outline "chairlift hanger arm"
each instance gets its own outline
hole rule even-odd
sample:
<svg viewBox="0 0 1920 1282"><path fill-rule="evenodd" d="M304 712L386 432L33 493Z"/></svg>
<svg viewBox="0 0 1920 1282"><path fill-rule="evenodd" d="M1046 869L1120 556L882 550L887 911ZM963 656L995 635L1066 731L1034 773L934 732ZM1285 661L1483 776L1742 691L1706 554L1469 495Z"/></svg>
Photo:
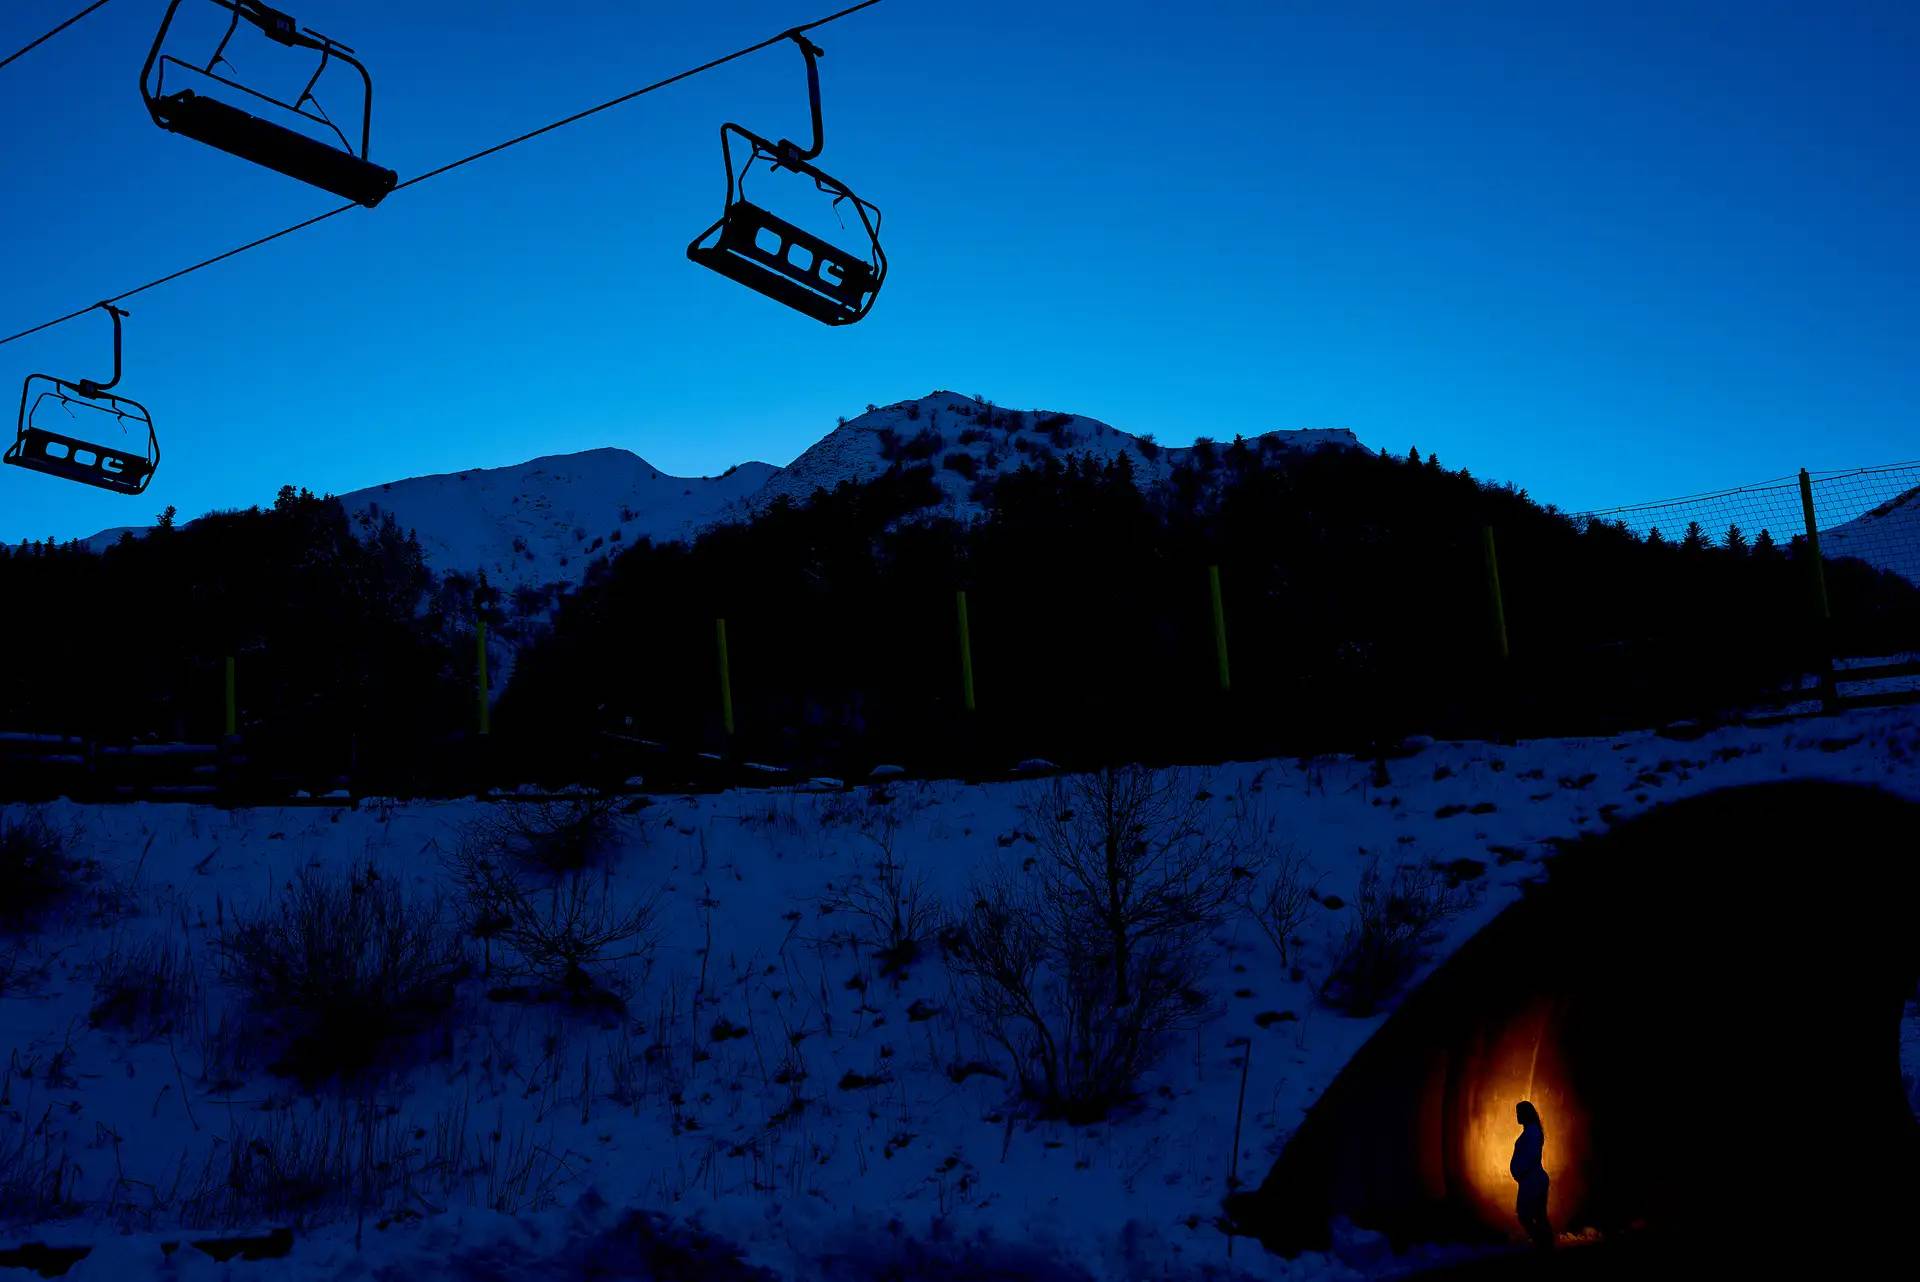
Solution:
<svg viewBox="0 0 1920 1282"><path fill-rule="evenodd" d="M122 320L128 313L109 302L101 302L96 306L107 311L112 321L113 333L113 370L111 378L105 382L83 379L72 385L81 395L91 400L99 399L119 382L122 371ZM118 399L107 395L108 400Z"/></svg>
<svg viewBox="0 0 1920 1282"><path fill-rule="evenodd" d="M802 151L795 142L785 139L780 140L776 163L791 168L797 168L794 162L814 160L821 154L824 144L823 117L817 59L825 53L798 29L788 35L799 47L805 60L811 113L812 146Z"/></svg>

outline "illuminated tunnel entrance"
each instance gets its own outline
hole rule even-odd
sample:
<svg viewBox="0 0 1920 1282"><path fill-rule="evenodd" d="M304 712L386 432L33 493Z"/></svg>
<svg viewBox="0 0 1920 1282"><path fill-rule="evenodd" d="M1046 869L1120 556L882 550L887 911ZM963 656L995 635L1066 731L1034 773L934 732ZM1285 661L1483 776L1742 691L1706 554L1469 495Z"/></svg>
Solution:
<svg viewBox="0 0 1920 1282"><path fill-rule="evenodd" d="M1920 807L1869 788L1798 783L1735 789L1677 803L1567 847L1551 864L1548 880L1478 933L1413 993L1343 1071L1303 1122L1258 1190L1228 1199L1234 1226L1284 1254L1325 1247L1337 1215L1405 1242L1521 1238L1509 1161L1516 1136L1515 1103L1530 1098L1543 1118L1550 1215L1556 1230L1590 1228L1640 1241L1786 1243L1900 1235L1920 1196L1920 1133L1900 1080L1898 1026L1920 971Z"/></svg>

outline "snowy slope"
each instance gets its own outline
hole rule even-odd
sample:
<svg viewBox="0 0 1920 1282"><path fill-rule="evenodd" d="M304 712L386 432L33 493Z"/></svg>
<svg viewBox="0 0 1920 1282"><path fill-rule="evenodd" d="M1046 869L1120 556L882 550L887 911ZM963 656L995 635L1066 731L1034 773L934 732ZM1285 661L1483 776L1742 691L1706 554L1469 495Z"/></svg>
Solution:
<svg viewBox="0 0 1920 1282"><path fill-rule="evenodd" d="M516 466L414 478L340 496L356 519L373 520L390 513L401 528L416 531L429 564L439 571L486 572L490 582L502 588L579 580L593 561L610 557L641 537L662 541L687 539L778 471L772 465L749 461L718 477L686 478L665 474L625 449L605 448L566 455L542 457Z"/></svg>
<svg viewBox="0 0 1920 1282"><path fill-rule="evenodd" d="M1237 796L1259 803L1321 876L1322 904L1302 932L1296 979L1253 925L1238 919L1218 931L1207 985L1216 1002L1204 1022L1153 1069L1139 1109L1085 1128L1020 1118L1001 1079L955 1065L1005 1063L959 1014L950 976L936 949L894 982L846 934L856 924L830 906L852 880L871 873L875 825L895 825L897 857L950 904L988 869L1016 876L1034 852L1019 807L1032 785L935 782L822 794L775 790L660 798L634 815L604 893L621 903L661 894L659 943L649 963L633 965L629 1012L611 1024L547 1007L488 1001L483 982L469 984L454 1024L423 1062L359 1100L308 1094L258 1068L236 1081L210 1075L207 1056L233 997L212 972L210 943L235 912L274 902L296 870L369 864L417 895L449 894L442 858L488 803L363 804L351 810L53 806L48 818L75 827L101 873L62 923L3 949L11 981L0 987L0 1164L60 1173L70 1205L32 1225L0 1225L0 1242L100 1243L74 1282L159 1275L157 1243L175 1233L196 1188L223 1189L230 1153L288 1157L301 1135L340 1134L384 1164L362 1227L352 1206L322 1201L305 1210L291 1258L243 1268L250 1279L583 1277L578 1251L634 1207L705 1227L784 1280L864 1282L884 1277L996 1277L1081 1282L1378 1277L1410 1266L1374 1234L1346 1234L1331 1254L1284 1262L1241 1240L1230 1265L1215 1219L1226 1184L1244 1057L1251 1046L1238 1172L1254 1183L1313 1101L1384 1017L1351 1020L1315 1006L1312 989L1349 919L1357 879L1369 861L1480 861L1471 906L1451 923L1428 968L1518 897L1558 839L1715 787L1792 778L1852 779L1920 798L1920 725L1911 711L1873 711L1769 728L1723 728L1687 744L1643 734L1517 744L1440 743L1393 763L1383 781L1370 761L1329 757L1222 766L1199 779L1224 808ZM191 951L201 974L204 1015L164 1038L143 1041L87 1024L101 958L151 937ZM1844 857L1821 869L1816 893L1846 894ZM1903 1027L1907 1072L1920 1068L1920 1020ZM229 1276L182 1251L176 1277ZM942 1267L880 1267L918 1254ZM1754 1029L1755 1056L1783 1028Z"/></svg>
<svg viewBox="0 0 1920 1282"><path fill-rule="evenodd" d="M1045 458L1090 455L1102 461L1127 454L1143 486L1164 479L1194 451L1190 448L1161 448L1144 439L1088 417L1047 411L1010 411L967 396L938 391L927 396L874 409L841 425L768 480L751 499L751 508L784 496L802 502L818 488L830 489L843 480L869 480L914 452L935 466L934 476L952 512L965 517L981 510L970 498L976 479L1001 475ZM1360 441L1347 429L1304 429L1266 433L1251 441L1271 456L1329 448L1360 448ZM956 455L968 458L959 471L945 463Z"/></svg>
<svg viewBox="0 0 1920 1282"><path fill-rule="evenodd" d="M1920 585L1920 487L1915 487L1858 517L1821 533L1822 552L1829 557L1851 556L1900 575Z"/></svg>
<svg viewBox="0 0 1920 1282"><path fill-rule="evenodd" d="M687 539L757 489L780 469L758 461L741 464L716 477L686 478L663 473L629 450L605 448L540 458L512 466L409 478L338 496L353 519L366 524L390 513L401 529L417 533L429 566L438 572L486 573L491 584L509 592L517 586L580 581L589 565L644 537L659 541ZM120 539L124 528L103 531L85 542L96 551Z"/></svg>

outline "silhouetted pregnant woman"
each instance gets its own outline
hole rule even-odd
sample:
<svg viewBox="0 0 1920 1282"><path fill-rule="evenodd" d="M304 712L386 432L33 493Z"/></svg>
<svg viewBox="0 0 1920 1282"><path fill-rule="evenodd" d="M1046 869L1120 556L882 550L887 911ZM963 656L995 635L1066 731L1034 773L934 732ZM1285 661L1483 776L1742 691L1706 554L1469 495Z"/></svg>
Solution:
<svg viewBox="0 0 1920 1282"><path fill-rule="evenodd" d="M1509 1170L1518 1185L1516 1211L1519 1221L1536 1247L1543 1250L1551 1249L1554 1244L1554 1234L1547 1212L1549 1178L1543 1166L1544 1128L1538 1111L1530 1101L1521 1101L1516 1108L1517 1120L1523 1130L1516 1140Z"/></svg>

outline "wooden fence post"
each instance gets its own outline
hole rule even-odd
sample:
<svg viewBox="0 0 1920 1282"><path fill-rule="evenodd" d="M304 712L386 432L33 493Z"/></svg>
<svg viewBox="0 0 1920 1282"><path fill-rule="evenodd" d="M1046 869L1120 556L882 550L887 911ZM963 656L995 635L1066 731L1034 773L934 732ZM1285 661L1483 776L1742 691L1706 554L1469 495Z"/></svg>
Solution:
<svg viewBox="0 0 1920 1282"><path fill-rule="evenodd" d="M1494 529L1490 524L1482 529L1485 570L1494 634L1499 658L1503 663L1511 656Z"/></svg>
<svg viewBox="0 0 1920 1282"><path fill-rule="evenodd" d="M1828 596L1811 483L1810 473L1803 467L1799 473L1799 486L1802 504L1806 547L1810 555L1811 583L1817 615L1816 620L1818 655L1821 671L1821 688L1822 700L1830 710L1835 704L1837 693L1833 672L1830 601Z"/></svg>
<svg viewBox="0 0 1920 1282"><path fill-rule="evenodd" d="M1229 658L1220 571L1217 563L1208 566L1212 626L1215 648L1218 686L1223 693L1231 690Z"/></svg>
<svg viewBox="0 0 1920 1282"><path fill-rule="evenodd" d="M230 739L237 733L237 708L236 661L234 656L228 654L224 661L224 735Z"/></svg>
<svg viewBox="0 0 1920 1282"><path fill-rule="evenodd" d="M483 736L490 736L490 693L487 648L487 625L484 616L477 619L476 636L476 666L478 733Z"/></svg>
<svg viewBox="0 0 1920 1282"><path fill-rule="evenodd" d="M1830 603L1827 595L1819 536L1809 472L1804 468L1799 471L1799 485L1802 503L1806 544L1811 556L1812 583L1820 621L1824 624L1831 619Z"/></svg>
<svg viewBox="0 0 1920 1282"><path fill-rule="evenodd" d="M967 595L965 589L957 589L955 594L963 703L966 712L971 713L976 710L975 683L970 638L970 627Z"/></svg>
<svg viewBox="0 0 1920 1282"><path fill-rule="evenodd" d="M716 617L715 624L722 721L723 730L730 740L734 734L735 728L733 701L730 678L730 667L726 619Z"/></svg>

